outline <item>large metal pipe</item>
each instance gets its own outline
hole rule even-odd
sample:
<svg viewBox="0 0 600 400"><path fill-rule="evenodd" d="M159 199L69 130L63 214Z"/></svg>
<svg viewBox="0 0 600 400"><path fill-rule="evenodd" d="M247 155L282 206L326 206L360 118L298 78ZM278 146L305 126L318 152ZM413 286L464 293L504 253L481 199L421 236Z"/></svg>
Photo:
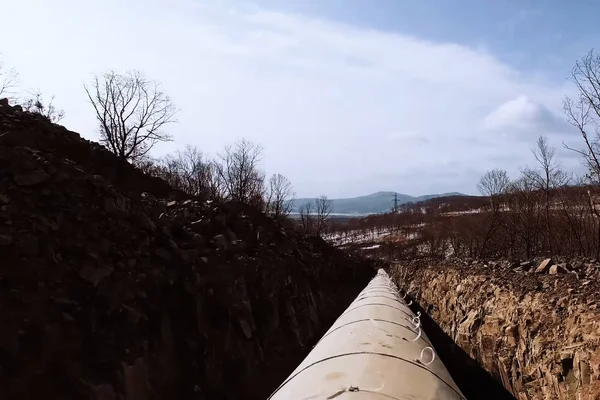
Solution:
<svg viewBox="0 0 600 400"><path fill-rule="evenodd" d="M443 364L436 355L430 341L422 330L419 316L412 312L385 271L379 270L377 275L366 287L326 333L303 361L269 398L273 400L360 399L440 399L465 399Z"/></svg>

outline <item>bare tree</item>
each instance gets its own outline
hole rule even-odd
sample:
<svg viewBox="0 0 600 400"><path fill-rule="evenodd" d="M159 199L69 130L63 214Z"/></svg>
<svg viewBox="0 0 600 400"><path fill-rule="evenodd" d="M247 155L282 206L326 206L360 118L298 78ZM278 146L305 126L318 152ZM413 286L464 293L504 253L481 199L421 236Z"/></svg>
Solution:
<svg viewBox="0 0 600 400"><path fill-rule="evenodd" d="M293 195L291 182L284 176L280 174L273 174L270 178L268 191L266 208L268 213L276 219L289 215L293 204Z"/></svg>
<svg viewBox="0 0 600 400"><path fill-rule="evenodd" d="M494 232L497 228L499 224L501 205L501 195L505 193L510 183L510 180L505 170L493 169L485 173L477 185L477 187L481 194L490 198L491 210L489 218L488 227L485 232L479 253L480 258L484 254L486 247Z"/></svg>
<svg viewBox="0 0 600 400"><path fill-rule="evenodd" d="M46 119L53 123L57 123L64 118L65 115L64 110L56 108L54 104L54 96L51 97L50 101L46 104L40 91L39 90L35 92L29 92L30 97L25 100L22 105L23 109L26 111L44 116Z"/></svg>
<svg viewBox="0 0 600 400"><path fill-rule="evenodd" d="M533 178L540 189L548 190L561 187L569 183L570 177L565 171L561 169L559 164L555 159L555 148L549 145L546 136L540 136L536 143L536 148L532 150L532 152L542 171L536 171L536 174Z"/></svg>
<svg viewBox="0 0 600 400"><path fill-rule="evenodd" d="M578 90L577 98L573 99L566 97L563 102L563 109L567 117L568 122L580 131L586 147L582 149L575 149L565 145L565 147L578 153L583 157L590 171L590 179L595 183L600 183L600 55L591 50L588 54L576 62L571 74L571 79L575 84ZM590 131L593 132L591 138Z"/></svg>
<svg viewBox="0 0 600 400"><path fill-rule="evenodd" d="M507 200L510 211L507 220L508 228L515 239L510 241L515 245L523 246L522 251L526 258L530 258L539 252L541 232L543 226L540 222L542 214L542 208L541 193L537 187L535 182L530 175L523 174L520 178L513 182L507 190ZM512 249L513 254L519 254L519 249Z"/></svg>
<svg viewBox="0 0 600 400"><path fill-rule="evenodd" d="M300 218L302 231L306 234L312 233L314 225L315 220L315 216L313 214L313 202L306 202L300 206Z"/></svg>
<svg viewBox="0 0 600 400"><path fill-rule="evenodd" d="M318 235L325 233L329 219L329 216L331 212L331 200L328 200L326 196L322 196L319 198L315 199L315 211L316 215L315 228L315 234Z"/></svg>
<svg viewBox="0 0 600 400"><path fill-rule="evenodd" d="M262 148L258 145L243 139L225 148L224 152L219 155L218 173L224 187L225 193L228 199L258 206L258 198L263 199L264 189L264 173L259 170L259 163L261 159Z"/></svg>
<svg viewBox="0 0 600 400"><path fill-rule="evenodd" d="M148 156L146 157L138 158L134 164L138 169L144 173L152 176L159 177L164 180L170 183L166 178L164 174L162 160L153 158Z"/></svg>
<svg viewBox="0 0 600 400"><path fill-rule="evenodd" d="M95 77L91 88L84 84L88 97L93 105L100 126L101 142L105 145L123 161L131 161L146 156L156 143L171 140L171 136L162 130L166 124L174 122L174 117L177 111L171 100L162 90L159 83L147 80L138 70L124 74L118 74L114 72L107 73L100 77Z"/></svg>
<svg viewBox="0 0 600 400"><path fill-rule="evenodd" d="M18 74L15 69L8 69L0 60L0 98L8 97L15 93L11 92L16 86L18 82Z"/></svg>
<svg viewBox="0 0 600 400"><path fill-rule="evenodd" d="M208 158L196 147L188 145L184 150L156 159L148 157L139 158L134 162L135 166L142 170L143 172L162 179L166 181L169 185L191 195L219 201L224 199L224 188L218 172L219 167L215 161Z"/></svg>
<svg viewBox="0 0 600 400"><path fill-rule="evenodd" d="M497 169L493 169L485 173L477 185L477 188L482 195L490 197L493 208L500 206L498 197L506 190L510 183L510 180L505 170Z"/></svg>
<svg viewBox="0 0 600 400"><path fill-rule="evenodd" d="M584 149L576 149L563 145L581 155L588 169L587 180L596 185L600 184L600 56L591 50L588 54L576 62L571 74L571 79L575 84L578 90L578 94L574 99L566 97L563 103L563 108L569 122L580 132L585 145ZM597 222L598 250L597 252L600 256L600 210L593 206L594 200L591 190L587 190L588 203L592 205L590 209Z"/></svg>
<svg viewBox="0 0 600 400"><path fill-rule="evenodd" d="M163 161L169 171L173 171L177 181L175 186L187 193L194 196L210 196L211 192L211 187L214 183L214 165L197 147L188 145L183 151L178 151L173 155L166 156Z"/></svg>
<svg viewBox="0 0 600 400"><path fill-rule="evenodd" d="M552 249L551 218L550 219L551 201L552 196L556 188L557 189L569 183L569 175L561 169L557 161L555 161L555 149L549 145L546 137L540 136L537 141L537 146L532 152L541 169L534 169L524 168L523 173L533 184L535 188L543 192L544 196L546 234L546 243L548 252Z"/></svg>

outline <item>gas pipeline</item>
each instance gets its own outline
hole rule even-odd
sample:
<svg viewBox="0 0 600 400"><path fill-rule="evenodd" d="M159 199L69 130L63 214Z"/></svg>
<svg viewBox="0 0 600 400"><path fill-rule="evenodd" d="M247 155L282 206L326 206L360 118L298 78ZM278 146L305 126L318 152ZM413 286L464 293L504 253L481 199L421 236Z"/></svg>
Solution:
<svg viewBox="0 0 600 400"><path fill-rule="evenodd" d="M403 399L444 400L464 400L465 398L451 377L421 326L420 313L415 314L410 310L411 301L407 302L384 270L380 269L377 274L323 336L303 361L271 395L268 400L366 399L397 400Z"/></svg>

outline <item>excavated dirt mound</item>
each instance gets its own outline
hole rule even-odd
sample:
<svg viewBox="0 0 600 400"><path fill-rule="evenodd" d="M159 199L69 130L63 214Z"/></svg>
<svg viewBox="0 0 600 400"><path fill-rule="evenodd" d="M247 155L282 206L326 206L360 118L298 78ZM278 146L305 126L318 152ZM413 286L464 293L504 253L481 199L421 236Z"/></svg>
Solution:
<svg viewBox="0 0 600 400"><path fill-rule="evenodd" d="M284 231L279 224L254 209L238 204L214 204L197 199L186 199L161 181L144 175L128 165L115 177L116 161L102 146L81 139L77 134L0 102L0 311L0 397L10 399L33 398L56 399L262 399L285 378L375 272L373 266L334 249L321 240Z"/></svg>
<svg viewBox="0 0 600 400"><path fill-rule="evenodd" d="M539 263L479 262L450 261L442 262L438 261L430 263L423 261L402 264L392 268L392 273L399 286L408 292L455 343L499 381L513 397L520 399L578 399L591 400L600 399L600 297L597 290L600 267L594 260L572 260L568 263L561 263L557 273L534 272Z"/></svg>
<svg viewBox="0 0 600 400"><path fill-rule="evenodd" d="M146 192L162 198L169 197L184 198L183 194L173 189L165 182L160 179L143 174L131 165L118 162L112 153L98 143L83 139L80 135L59 125L49 123L47 119L39 115L21 112L19 106L15 108L9 107L7 101L0 99L0 128L1 145L8 147L21 146L39 150L45 153L50 153L59 158L70 160L87 173L101 175L118 189L129 194Z"/></svg>

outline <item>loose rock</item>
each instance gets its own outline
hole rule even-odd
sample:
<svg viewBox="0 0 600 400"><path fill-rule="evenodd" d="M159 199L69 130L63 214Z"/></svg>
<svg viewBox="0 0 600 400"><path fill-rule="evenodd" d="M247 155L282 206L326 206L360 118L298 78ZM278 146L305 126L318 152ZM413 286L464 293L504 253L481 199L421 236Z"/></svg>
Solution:
<svg viewBox="0 0 600 400"><path fill-rule="evenodd" d="M543 260L536 269L535 272L536 273L547 273L550 268L553 264L553 262L551 258L546 258L548 259Z"/></svg>
<svg viewBox="0 0 600 400"><path fill-rule="evenodd" d="M220 235L216 235L213 239L213 241L217 247L221 249L225 249L227 248L229 244L226 238L223 234L218 234Z"/></svg>
<svg viewBox="0 0 600 400"><path fill-rule="evenodd" d="M11 244L12 244L13 241L11 236L5 235L0 235L0 246L7 246Z"/></svg>
<svg viewBox="0 0 600 400"><path fill-rule="evenodd" d="M97 268L87 265L80 270L79 275L80 277L90 283L95 287L105 278L109 276L114 272L114 268L109 266Z"/></svg>
<svg viewBox="0 0 600 400"><path fill-rule="evenodd" d="M49 177L45 171L41 170L37 170L28 173L15 175L14 179L16 184L20 186L34 186L46 181Z"/></svg>

